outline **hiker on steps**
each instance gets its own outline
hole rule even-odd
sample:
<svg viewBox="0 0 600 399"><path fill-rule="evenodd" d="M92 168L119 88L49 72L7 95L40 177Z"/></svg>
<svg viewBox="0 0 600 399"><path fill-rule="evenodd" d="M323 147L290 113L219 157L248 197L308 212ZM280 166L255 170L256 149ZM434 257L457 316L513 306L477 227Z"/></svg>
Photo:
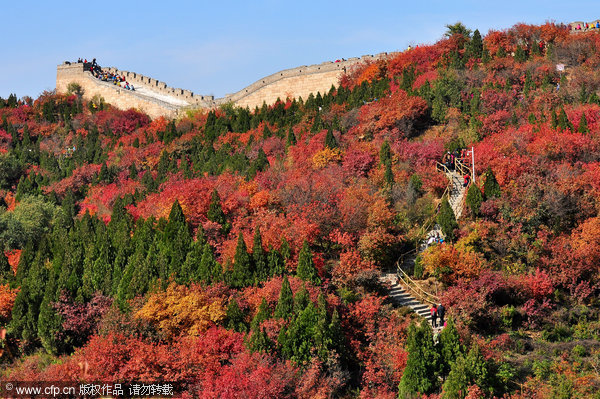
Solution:
<svg viewBox="0 0 600 399"><path fill-rule="evenodd" d="M470 178L471 178L469 174L468 173L464 175L463 180L463 187L467 187L469 184Z"/></svg>
<svg viewBox="0 0 600 399"><path fill-rule="evenodd" d="M439 316L440 322L440 326L444 326L445 309L443 305L440 303L437 308L437 315Z"/></svg>
<svg viewBox="0 0 600 399"><path fill-rule="evenodd" d="M431 320L432 326L433 328L437 328L437 320L438 314L437 309L435 304L433 304L430 310L431 314Z"/></svg>

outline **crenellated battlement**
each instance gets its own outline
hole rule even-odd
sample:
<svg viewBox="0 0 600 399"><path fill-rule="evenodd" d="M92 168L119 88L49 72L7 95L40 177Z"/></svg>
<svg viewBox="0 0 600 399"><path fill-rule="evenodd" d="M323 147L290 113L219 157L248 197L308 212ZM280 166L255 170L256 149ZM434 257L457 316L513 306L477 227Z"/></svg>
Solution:
<svg viewBox="0 0 600 399"><path fill-rule="evenodd" d="M192 91L168 86L165 82L134 72L119 69L115 67L102 68L107 72L124 77L126 81L135 86L135 92L95 78L89 71L85 70L83 63L65 63L57 67L57 79L56 86L57 92L66 92L69 83L79 83L84 90L84 97L89 99L97 94L102 95L108 103L122 109L137 108L147 113L154 118L161 115L174 116L182 110L192 108L211 108L228 102L240 106L253 108L264 103L271 104L278 99L306 97L311 93L328 92L332 85L337 86L340 78L350 67L363 62L388 58L388 53L378 54L326 62L283 70L262 78L237 92L216 99L211 95L196 94Z"/></svg>
<svg viewBox="0 0 600 399"><path fill-rule="evenodd" d="M589 31L596 32L600 32L600 19L589 22L577 21L568 24L570 32L572 33L591 32Z"/></svg>

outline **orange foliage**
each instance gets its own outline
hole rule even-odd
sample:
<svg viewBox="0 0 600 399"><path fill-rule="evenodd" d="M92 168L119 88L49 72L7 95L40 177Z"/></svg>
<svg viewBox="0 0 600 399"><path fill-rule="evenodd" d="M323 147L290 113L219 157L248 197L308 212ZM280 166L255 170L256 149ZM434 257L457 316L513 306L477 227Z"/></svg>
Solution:
<svg viewBox="0 0 600 399"><path fill-rule="evenodd" d="M342 159L342 155L340 150L336 148L337 149L332 149L326 146L324 149L316 153L312 158L313 168L316 169L321 169L325 167L329 164L333 162L340 162Z"/></svg>
<svg viewBox="0 0 600 399"><path fill-rule="evenodd" d="M332 271L332 274L335 279L341 282L346 282L350 280L360 272L375 269L375 266L372 262L364 261L357 250L351 249L348 251L340 254L340 260L339 264L335 265Z"/></svg>
<svg viewBox="0 0 600 399"><path fill-rule="evenodd" d="M364 82L371 82L376 79L380 77L382 73L382 65L385 69L385 65L382 63L378 63L372 62L374 63L368 63L366 67L362 70L358 78L357 77L356 85L360 85Z"/></svg>
<svg viewBox="0 0 600 399"><path fill-rule="evenodd" d="M387 202L384 198L379 197L375 199L369 206L368 223L369 228L373 228L389 226L392 224L394 217L394 213L390 208Z"/></svg>
<svg viewBox="0 0 600 399"><path fill-rule="evenodd" d="M13 249L15 250L5 252L5 256L7 257L9 265L10 265L12 269L14 274L16 275L18 266L20 259L22 251L23 250L17 249Z"/></svg>
<svg viewBox="0 0 600 399"><path fill-rule="evenodd" d="M445 244L432 246L422 254L422 261L424 270L427 274L437 276L440 280L446 284L451 284L455 283L460 279L472 280L480 274L484 265L480 255L473 252L457 250L453 245Z"/></svg>
<svg viewBox="0 0 600 399"><path fill-rule="evenodd" d="M4 198L7 205L7 209L8 211L12 211L14 210L16 205L16 201L13 193L11 192L7 192Z"/></svg>
<svg viewBox="0 0 600 399"><path fill-rule="evenodd" d="M149 295L147 302L136 314L137 317L155 324L165 337L169 339L182 334L187 335L198 336L212 326L224 319L225 313L223 306L223 300L219 298L210 298L200 286L187 287L171 283L164 292L157 292Z"/></svg>
<svg viewBox="0 0 600 399"><path fill-rule="evenodd" d="M15 299L19 291L19 288L11 289L8 284L0 285L0 324L6 324L10 319L11 314Z"/></svg>
<svg viewBox="0 0 600 399"><path fill-rule="evenodd" d="M250 207L252 210L256 210L260 208L264 208L268 205L269 199L269 191L267 190L262 190L252 196L250 200Z"/></svg>
<svg viewBox="0 0 600 399"><path fill-rule="evenodd" d="M360 128L363 133L376 132L380 130L397 128L401 132L409 136L412 132L412 126L415 121L425 115L428 107L426 101L419 97L415 96L409 96L404 90L398 90L391 95L383 98L377 101L362 107L358 118L361 124Z"/></svg>

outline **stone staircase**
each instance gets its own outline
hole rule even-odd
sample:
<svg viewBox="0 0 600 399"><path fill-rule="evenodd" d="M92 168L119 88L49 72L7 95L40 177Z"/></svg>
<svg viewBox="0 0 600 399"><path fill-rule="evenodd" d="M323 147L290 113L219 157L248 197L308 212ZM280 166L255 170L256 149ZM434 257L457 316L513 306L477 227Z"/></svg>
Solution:
<svg viewBox="0 0 600 399"><path fill-rule="evenodd" d="M454 212L455 216L457 220L461 217L463 211L463 207L464 199L467 191L467 187L463 187L463 178L460 174L455 171L445 173L451 184L448 200Z"/></svg>
<svg viewBox="0 0 600 399"><path fill-rule="evenodd" d="M400 273L404 273L405 278L411 278L402 271L407 270L413 270L417 255L426 250L428 246L427 242L432 237L444 237L439 225L436 222L433 227L428 231L424 240L419 245L418 250L408 254L402 258L402 264L397 263L398 269L398 273L386 273L380 276L380 281L389 287L389 297L396 306L405 306L410 308L420 316L424 318L427 322L431 323L431 316L430 312L431 304L417 298L411 290L403 283L399 277ZM464 200L468 187L463 187L463 177L459 172L446 170L445 173L449 181L448 192L448 200L453 210L457 220L462 216L464 205ZM434 328L434 333L439 332L442 327ZM436 296L430 295L431 299Z"/></svg>
<svg viewBox="0 0 600 399"><path fill-rule="evenodd" d="M427 320L429 322L431 322L430 305L422 303L409 293L402 285L398 283L396 273L388 273L382 276L381 280L390 284L389 296L394 304L397 306L405 306L411 308L416 313Z"/></svg>

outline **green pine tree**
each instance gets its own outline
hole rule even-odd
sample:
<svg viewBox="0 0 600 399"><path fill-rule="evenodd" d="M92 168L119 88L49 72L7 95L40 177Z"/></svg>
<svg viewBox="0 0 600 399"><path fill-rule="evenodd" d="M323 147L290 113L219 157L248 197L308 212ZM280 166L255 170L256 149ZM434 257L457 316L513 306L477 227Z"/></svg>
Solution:
<svg viewBox="0 0 600 399"><path fill-rule="evenodd" d="M585 133L589 133L589 130L585 113L582 113L579 123L578 127L577 132L585 134Z"/></svg>
<svg viewBox="0 0 600 399"><path fill-rule="evenodd" d="M264 327L260 327L252 330L247 343L248 349L252 352L269 353L273 349L275 345L268 336L266 332Z"/></svg>
<svg viewBox="0 0 600 399"><path fill-rule="evenodd" d="M448 318L446 325L439 335L439 339L441 362L440 373L443 375L447 375L450 371L451 367L458 357L464 353L464 348L460 342L460 338L454 322L452 318Z"/></svg>
<svg viewBox="0 0 600 399"><path fill-rule="evenodd" d="M305 281L308 281L316 285L321 285L321 280L318 275L318 273L313 261L312 253L310 249L307 241L305 240L303 244L302 248L299 254L298 263L296 273L299 278Z"/></svg>
<svg viewBox="0 0 600 399"><path fill-rule="evenodd" d="M471 40L468 46L468 55L470 58L481 59L483 54L483 43L481 35L477 28L473 33Z"/></svg>
<svg viewBox="0 0 600 399"><path fill-rule="evenodd" d="M385 170L384 177L386 185L386 188L390 189L393 188L395 181L391 163L389 163L385 165Z"/></svg>
<svg viewBox="0 0 600 399"><path fill-rule="evenodd" d="M267 263L267 256L262 246L262 240L260 232L258 225L255 230L253 241L253 250L252 257L254 265L254 269L256 273L256 282L265 281L268 279L270 275Z"/></svg>
<svg viewBox="0 0 600 399"><path fill-rule="evenodd" d="M303 285L296 293L294 297L294 314L297 315L303 310L307 307L310 302L309 294L305 284L303 284Z"/></svg>
<svg viewBox="0 0 600 399"><path fill-rule="evenodd" d="M517 45L514 56L514 58L516 62L521 63L525 62L527 59L527 55L524 50L520 45Z"/></svg>
<svg viewBox="0 0 600 399"><path fill-rule="evenodd" d="M333 134L333 129L329 128L326 135L325 140L325 147L327 147L331 149L334 149L338 147L338 143Z"/></svg>
<svg viewBox="0 0 600 399"><path fill-rule="evenodd" d="M245 321L245 314L240 308L235 297L229 303L226 312L226 317L225 324L227 328L239 332L246 332L248 328Z"/></svg>
<svg viewBox="0 0 600 399"><path fill-rule="evenodd" d="M190 250L187 254L184 263L182 264L180 272L178 276L178 282L181 284L188 284L191 282L198 282L202 280L199 276L204 274L200 272L199 267L201 260L204 246L200 244L196 241L191 244Z"/></svg>
<svg viewBox="0 0 600 399"><path fill-rule="evenodd" d="M293 130L291 126L290 127L288 131L286 143L286 148L293 146L296 144L296 137Z"/></svg>
<svg viewBox="0 0 600 399"><path fill-rule="evenodd" d="M278 302L275 309L274 316L276 318L285 319L289 319L293 315L294 299L292 291L287 276L284 276L283 279L279 297Z"/></svg>
<svg viewBox="0 0 600 399"><path fill-rule="evenodd" d="M454 241L454 231L458 226L454 212L451 207L447 199L445 197L441 203L440 210L437 217L437 221L440 226L445 237L447 241Z"/></svg>
<svg viewBox="0 0 600 399"><path fill-rule="evenodd" d="M260 325L263 322L271 317L271 312L269 308L268 304L265 298L263 297L256 314L252 320L251 325L251 330L256 330Z"/></svg>
<svg viewBox="0 0 600 399"><path fill-rule="evenodd" d="M221 206L221 200L218 191L214 189L211 196L211 200L207 214L207 219L211 221L219 224L223 227L226 223L226 218Z"/></svg>
<svg viewBox="0 0 600 399"><path fill-rule="evenodd" d="M392 161L391 148L389 143L386 139L381 146L379 154L380 163L385 166L386 165L391 164Z"/></svg>
<svg viewBox="0 0 600 399"><path fill-rule="evenodd" d="M415 326L413 323L409 328L407 342L408 359L399 386L399 390L398 399L407 398L418 397L419 395L432 393L437 387L438 383L437 372L438 370L439 354L434 346L431 326L426 322L422 322L420 326Z"/></svg>
<svg viewBox="0 0 600 399"><path fill-rule="evenodd" d="M558 127L558 118L556 114L555 110L552 110L551 115L551 127L554 129Z"/></svg>
<svg viewBox="0 0 600 399"><path fill-rule="evenodd" d="M280 249L279 251L285 263L286 262L291 258L291 249L288 241L286 237L284 235L281 240Z"/></svg>
<svg viewBox="0 0 600 399"><path fill-rule="evenodd" d="M501 190L499 185L492 170L488 166L488 169L485 174L485 181L483 185L483 189L484 199L487 200L493 198L497 198L501 196Z"/></svg>
<svg viewBox="0 0 600 399"><path fill-rule="evenodd" d="M483 197L479 188L476 184L471 184L468 190L466 198L466 204L470 209L473 216L475 217L479 216L480 212L481 205L483 201Z"/></svg>
<svg viewBox="0 0 600 399"><path fill-rule="evenodd" d="M315 334L318 322L318 315L313 303L309 302L305 308L295 317L291 321L288 328L281 333L278 340L280 345L283 356L293 361L300 366L305 365L309 362L312 357L312 351L315 345Z"/></svg>
<svg viewBox="0 0 600 399"><path fill-rule="evenodd" d="M463 355L459 355L451 365L451 369L443 385L442 396L443 399L465 399L469 387L471 383L470 374L470 370L468 370L466 361Z"/></svg>
<svg viewBox="0 0 600 399"><path fill-rule="evenodd" d="M561 109L560 113L558 117L558 128L563 131L569 128L572 132L574 129L572 124L569 120L564 110L565 109L561 107Z"/></svg>
<svg viewBox="0 0 600 399"><path fill-rule="evenodd" d="M220 281L222 277L221 275L222 273L220 265L216 260L212 249L209 243L205 243L203 247L201 259L195 274L195 276L199 281L203 281L208 284L212 282Z"/></svg>
<svg viewBox="0 0 600 399"><path fill-rule="evenodd" d="M252 269L251 261L247 249L242 233L240 232L238 237L238 241L234 258L233 271L232 269L230 285L235 288L241 288L254 284L254 272Z"/></svg>
<svg viewBox="0 0 600 399"><path fill-rule="evenodd" d="M281 276L285 274L285 268L284 261L282 257L279 252L270 246L268 254L268 264L269 276Z"/></svg>
<svg viewBox="0 0 600 399"><path fill-rule="evenodd" d="M15 277L8 261L7 257L5 256L3 251L0 251L0 284L6 284L11 283L14 281L14 277Z"/></svg>

